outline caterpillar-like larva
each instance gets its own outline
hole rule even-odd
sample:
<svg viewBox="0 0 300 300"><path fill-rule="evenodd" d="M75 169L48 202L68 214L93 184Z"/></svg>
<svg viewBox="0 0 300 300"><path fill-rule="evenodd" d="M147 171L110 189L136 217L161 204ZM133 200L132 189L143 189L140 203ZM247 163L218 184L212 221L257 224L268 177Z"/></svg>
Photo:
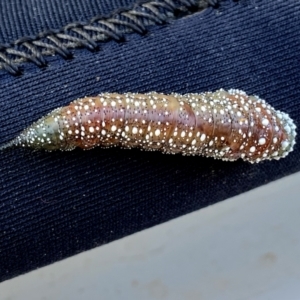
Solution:
<svg viewBox="0 0 300 300"><path fill-rule="evenodd" d="M2 147L2 149L17 146L49 150L71 150L77 147L88 149L98 146L106 147L119 146L126 148L138 147L147 150L158 150L169 154L181 153L187 155L202 155L232 161L241 158L252 163L267 159L278 159L285 156L292 150L295 143L296 127L292 119L285 113L277 111L263 100L256 96L248 96L244 91L232 89L228 91L221 89L215 92L208 92L199 94L191 93L183 95L174 93L169 95L153 92L144 94L132 93L119 94L115 93L102 93L95 97L87 97L73 101L67 106L56 109L26 129L15 139Z"/></svg>

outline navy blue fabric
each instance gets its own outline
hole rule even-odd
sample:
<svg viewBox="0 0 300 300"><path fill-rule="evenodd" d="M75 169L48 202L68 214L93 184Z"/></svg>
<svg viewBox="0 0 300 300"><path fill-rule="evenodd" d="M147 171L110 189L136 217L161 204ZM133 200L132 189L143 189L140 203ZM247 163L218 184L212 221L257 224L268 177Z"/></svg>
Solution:
<svg viewBox="0 0 300 300"><path fill-rule="evenodd" d="M96 148L90 151L54 152L48 153L17 149L0 153L0 278L1 281L133 233L225 199L300 170L299 137L294 152L283 160L267 162L253 165L239 161L233 163L198 157L187 157L135 150L109 149ZM299 36L300 20L300 3L293 0L274 0L270 1L251 1L251 5L242 5L228 1L220 11L212 9L183 18L164 26L153 26L146 36L128 35L126 44L111 42L102 45L102 51L94 53L78 49L73 60L65 61L58 57L48 57L49 67L42 71L32 64L24 64L25 71L22 77L14 77L0 70L0 144L12 139L24 128L54 108L68 103L76 98L101 92L145 92L154 90L160 92L200 92L222 88L239 88L264 98L273 106L290 114L299 127L300 121L299 87L300 83L300 40ZM10 22L7 26L14 27Z"/></svg>

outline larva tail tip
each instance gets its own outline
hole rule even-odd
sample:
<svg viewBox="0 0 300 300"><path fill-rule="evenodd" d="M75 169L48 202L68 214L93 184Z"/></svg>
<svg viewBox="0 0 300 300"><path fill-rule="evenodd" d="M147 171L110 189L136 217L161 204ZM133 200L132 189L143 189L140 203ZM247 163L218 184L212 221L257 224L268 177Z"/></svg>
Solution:
<svg viewBox="0 0 300 300"><path fill-rule="evenodd" d="M1 146L0 147L0 151L6 150L9 149L16 147L16 145L15 140L13 140L11 141L6 143Z"/></svg>

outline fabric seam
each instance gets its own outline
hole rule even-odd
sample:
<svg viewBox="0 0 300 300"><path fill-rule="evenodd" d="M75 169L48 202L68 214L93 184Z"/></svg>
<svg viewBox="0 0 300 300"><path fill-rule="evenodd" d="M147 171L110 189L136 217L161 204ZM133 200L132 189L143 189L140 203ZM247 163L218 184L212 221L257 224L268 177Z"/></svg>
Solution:
<svg viewBox="0 0 300 300"><path fill-rule="evenodd" d="M87 22L74 22L70 23L58 30L48 30L40 33L35 36L31 36L23 37L10 44L0 44L0 69L7 71L10 74L16 76L23 74L22 64L30 62L41 68L45 68L48 65L46 57L55 55L67 60L73 59L73 50L83 48L93 51L100 51L100 44L112 40L120 43L124 42L127 34L134 33L145 35L150 25L163 25L174 19L180 18L189 14L203 10L209 7L218 7L222 0L143 0L135 3L129 8L120 9L107 16L96 16L92 18Z"/></svg>

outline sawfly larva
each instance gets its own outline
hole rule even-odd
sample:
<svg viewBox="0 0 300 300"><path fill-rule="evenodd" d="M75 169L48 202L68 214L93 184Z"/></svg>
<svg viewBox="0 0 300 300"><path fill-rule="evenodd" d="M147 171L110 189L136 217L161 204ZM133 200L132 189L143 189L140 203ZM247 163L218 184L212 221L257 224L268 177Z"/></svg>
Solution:
<svg viewBox="0 0 300 300"><path fill-rule="evenodd" d="M73 101L67 106L56 109L27 128L16 138L2 147L2 149L17 146L49 150L71 150L77 147L84 149L90 149L96 146L108 147L119 146L126 148L138 147L147 150L158 150L169 154L181 153L185 155L201 155L231 161L241 158L252 163L267 159L278 159L285 156L292 150L295 143L296 127L292 119L285 113L277 111L263 100L256 96L248 96L244 91L232 89L228 91L221 89L215 92L181 94L173 93L168 95L152 92L144 94L134 93L119 94L115 93L103 93L93 97L87 97Z"/></svg>

